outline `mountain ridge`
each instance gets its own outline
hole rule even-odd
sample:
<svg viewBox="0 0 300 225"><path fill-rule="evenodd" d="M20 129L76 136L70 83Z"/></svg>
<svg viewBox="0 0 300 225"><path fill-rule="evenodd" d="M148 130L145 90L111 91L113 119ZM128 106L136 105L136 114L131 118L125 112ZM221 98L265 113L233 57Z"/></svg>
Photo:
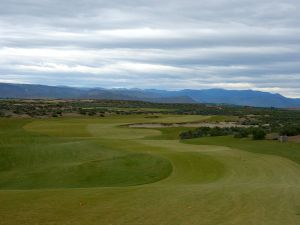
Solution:
<svg viewBox="0 0 300 225"><path fill-rule="evenodd" d="M107 89L101 88L81 88L65 86L52 86L33 84L24 84L0 83L0 98L4 98L47 99L100 99L123 100L134 100L155 102L162 103L208 103L225 104L249 106L260 107L265 107L288 108L300 107L300 99L288 98L282 95L259 91L251 90L237 90L215 89L202 89L198 90L190 89L186 89L174 91L154 89L140 89L136 88L132 89L120 88Z"/></svg>

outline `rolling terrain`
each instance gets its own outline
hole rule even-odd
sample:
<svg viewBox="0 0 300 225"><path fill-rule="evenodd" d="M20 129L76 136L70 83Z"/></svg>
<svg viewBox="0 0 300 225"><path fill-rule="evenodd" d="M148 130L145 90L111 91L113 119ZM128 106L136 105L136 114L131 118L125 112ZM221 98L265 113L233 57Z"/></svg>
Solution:
<svg viewBox="0 0 300 225"><path fill-rule="evenodd" d="M182 142L178 140L178 132L187 128L161 128L157 129L131 128L122 125L134 123L159 123L163 121L178 123L205 120L208 116L190 116L162 115L158 118L146 118L142 115L131 115L100 118L9 119L0 119L0 211L1 225L23 225L27 224L48 225L64 224L77 225L81 224L88 225L126 225L155 225L160 224L169 225L209 225L213 224L232 225L248 224L265 225L300 224L300 146L297 142L283 144L272 141L253 141L246 139L237 140L230 137L204 138L189 140Z"/></svg>
<svg viewBox="0 0 300 225"><path fill-rule="evenodd" d="M286 97L279 94L250 90L236 90L214 89L209 89L195 90L189 89L174 91L150 89L126 89L122 88L116 89L92 88L78 88L62 86L53 86L24 84L12 84L0 83L0 98L42 99L98 99L121 100L128 100L143 101L159 103L205 103L224 104L245 106L262 107L291 108L295 108L300 107L300 99Z"/></svg>

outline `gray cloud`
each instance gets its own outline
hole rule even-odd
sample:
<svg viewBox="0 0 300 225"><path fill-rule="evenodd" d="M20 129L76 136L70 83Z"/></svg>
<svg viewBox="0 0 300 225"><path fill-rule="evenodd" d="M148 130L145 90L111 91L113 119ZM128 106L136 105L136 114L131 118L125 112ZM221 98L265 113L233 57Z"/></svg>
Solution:
<svg viewBox="0 0 300 225"><path fill-rule="evenodd" d="M216 87L234 89L253 89L276 92L293 97L300 97L300 2L296 0L278 1L263 0L259 1L247 0L205 0L201 1L183 0L148 1L144 0L114 0L110 1L80 0L61 1L57 0L2 0L0 10L0 82L38 83L56 85L120 87L160 88L171 89Z"/></svg>

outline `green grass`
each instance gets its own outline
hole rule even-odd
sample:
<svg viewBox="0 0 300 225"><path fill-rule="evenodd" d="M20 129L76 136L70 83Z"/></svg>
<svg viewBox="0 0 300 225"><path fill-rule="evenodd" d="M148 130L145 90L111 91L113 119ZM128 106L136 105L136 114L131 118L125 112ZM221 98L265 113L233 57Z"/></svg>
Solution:
<svg viewBox="0 0 300 225"><path fill-rule="evenodd" d="M248 139L241 139L235 138L228 136L223 137L206 137L187 140L183 142L186 143L204 145L212 145L225 146L238 149L244 150L255 153L275 155L287 158L300 164L300 145L297 143L288 142L290 143L281 143L277 141L266 140L260 141L255 141Z"/></svg>
<svg viewBox="0 0 300 225"><path fill-rule="evenodd" d="M160 135L152 136L148 137L147 139L167 140L176 140L178 139L181 132L187 131L191 129L192 128L184 127L165 127L163 128L156 128L157 131L158 129L161 133Z"/></svg>
<svg viewBox="0 0 300 225"><path fill-rule="evenodd" d="M7 178L5 182L0 184L1 188L6 189L24 189L59 188L98 187L103 186L107 187L114 186L129 186L155 182L169 175L171 168L170 164L165 160L156 158L145 154L131 154L129 155L112 158L105 160L99 160L76 163L78 164L72 163L68 165L61 166L61 165L56 166L52 165L47 167L42 167L38 169L30 167L27 173L16 171Z"/></svg>
<svg viewBox="0 0 300 225"><path fill-rule="evenodd" d="M226 137L204 138L180 142L177 135L186 128L135 129L120 125L135 123L162 122L177 122L198 121L204 119L225 120L220 117L162 115L158 118L145 118L145 115L130 115L99 118L86 117L78 118L34 119L0 119L0 225L7 225L158 225L209 225L213 224L232 225L280 225L284 224L295 225L300 224L300 175L300 144L292 143L282 144L278 142L243 140Z"/></svg>
<svg viewBox="0 0 300 225"><path fill-rule="evenodd" d="M2 139L0 155L0 189L22 189L55 188L92 187L105 186L127 186L154 182L167 176L171 173L172 167L168 160L151 154L142 153L138 153L131 151L130 147L120 149L109 146L104 142L93 137L87 131L85 126L86 120L67 120L35 121L27 124L19 120L13 120L1 121L2 131ZM23 127L31 132L38 131L34 133L28 133L21 128ZM19 135L13 139L14 135Z"/></svg>

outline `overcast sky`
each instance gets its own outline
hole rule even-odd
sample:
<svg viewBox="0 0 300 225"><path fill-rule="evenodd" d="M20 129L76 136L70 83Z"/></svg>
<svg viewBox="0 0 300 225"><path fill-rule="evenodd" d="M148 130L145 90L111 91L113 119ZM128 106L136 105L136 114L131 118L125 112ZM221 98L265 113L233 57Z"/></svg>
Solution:
<svg viewBox="0 0 300 225"><path fill-rule="evenodd" d="M164 89L201 89L205 88L250 89L275 92L292 97L300 97L300 0L154 0L0 0L0 82L25 83L97 87L153 88Z"/></svg>

